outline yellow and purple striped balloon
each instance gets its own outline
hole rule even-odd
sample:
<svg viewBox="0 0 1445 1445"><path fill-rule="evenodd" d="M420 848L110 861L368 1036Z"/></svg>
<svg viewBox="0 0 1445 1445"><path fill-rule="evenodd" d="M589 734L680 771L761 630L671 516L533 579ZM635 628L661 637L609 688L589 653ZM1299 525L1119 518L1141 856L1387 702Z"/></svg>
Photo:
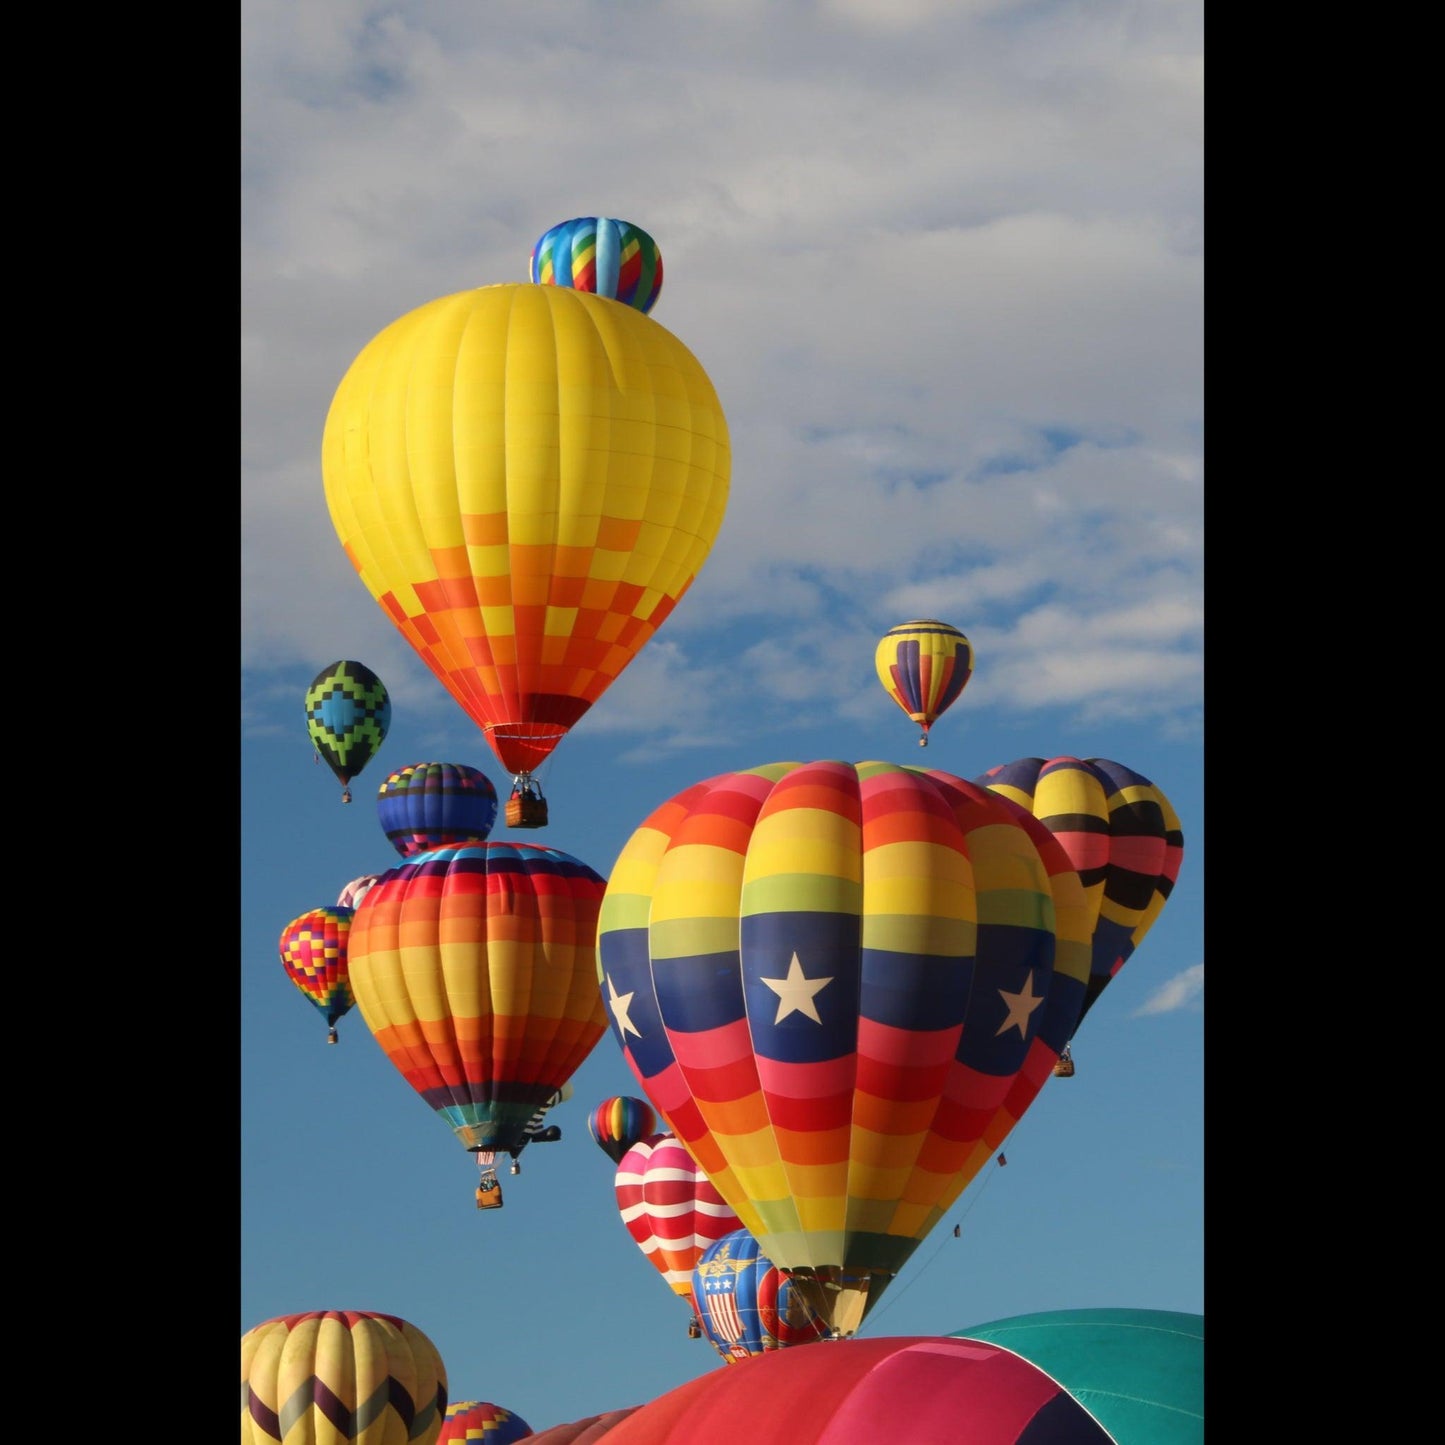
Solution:
<svg viewBox="0 0 1445 1445"><path fill-rule="evenodd" d="M926 746L931 725L955 702L971 677L974 666L974 652L968 638L954 626L936 619L916 619L892 627L880 640L875 650L875 670L886 692L910 719L921 726L920 746Z"/></svg>
<svg viewBox="0 0 1445 1445"><path fill-rule="evenodd" d="M659 806L622 847L604 898L598 933L598 978L616 1039L648 1098L772 1261L811 1290L809 1301L838 1335L850 1335L929 1231L985 1164L1049 1074L1082 1002L1087 963L1080 881L1050 838L1022 809L959 777L884 762L778 762L705 780Z"/></svg>

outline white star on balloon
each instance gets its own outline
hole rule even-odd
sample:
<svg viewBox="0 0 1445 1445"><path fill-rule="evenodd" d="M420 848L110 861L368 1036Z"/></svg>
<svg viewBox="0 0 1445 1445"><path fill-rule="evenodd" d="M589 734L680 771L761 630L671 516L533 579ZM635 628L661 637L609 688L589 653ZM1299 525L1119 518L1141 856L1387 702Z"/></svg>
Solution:
<svg viewBox="0 0 1445 1445"><path fill-rule="evenodd" d="M774 1023L779 1023L791 1013L795 1011L803 1013L821 1024L822 1020L813 1001L816 994L832 980L831 976L814 980L807 980L795 950L791 959L786 979L763 978L759 980L776 993L780 1000Z"/></svg>
<svg viewBox="0 0 1445 1445"><path fill-rule="evenodd" d="M640 1030L630 1021L629 1010L635 991L622 995L618 995L609 972L606 978L609 995L609 1003L620 1032L624 1038L629 1031L640 1038Z"/></svg>
<svg viewBox="0 0 1445 1445"><path fill-rule="evenodd" d="M1041 1005L1044 1000L1042 996L1034 996L1032 990L1032 969L1026 977L1024 987L1019 992L1013 993L1000 989L1000 996L1006 1001L1008 1013L1003 1022L996 1031L996 1037L1011 1027L1018 1027L1021 1037L1026 1037L1028 1019L1035 1009Z"/></svg>

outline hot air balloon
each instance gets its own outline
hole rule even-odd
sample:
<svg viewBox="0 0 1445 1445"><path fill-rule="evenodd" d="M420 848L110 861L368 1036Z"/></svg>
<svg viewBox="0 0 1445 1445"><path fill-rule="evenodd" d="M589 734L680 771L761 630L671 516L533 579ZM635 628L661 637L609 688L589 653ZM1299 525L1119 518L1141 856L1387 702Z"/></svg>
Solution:
<svg viewBox="0 0 1445 1445"><path fill-rule="evenodd" d="M630 1096L615 1096L604 1100L588 1115L587 1126L591 1137L615 1164L620 1163L627 1151L641 1139L660 1132L654 1111L646 1101Z"/></svg>
<svg viewBox="0 0 1445 1445"><path fill-rule="evenodd" d="M283 1316L260 1323L241 1337L241 1445L339 1445L346 1441L406 1442L410 1445L437 1445L447 1401L446 1370L433 1342L413 1324L389 1314L329 1309Z"/></svg>
<svg viewBox="0 0 1445 1445"><path fill-rule="evenodd" d="M484 841L444 846L416 854L387 872L366 895L353 920L348 954L352 989L362 1016L388 1058L468 1150L519 1153L535 1114L558 1095L604 1033L607 1024L596 989L594 957L597 917L606 882L587 865L558 849Z"/></svg>
<svg viewBox="0 0 1445 1445"><path fill-rule="evenodd" d="M487 1401L463 1400L448 1405L436 1445L462 1445L468 1441L473 1445L512 1445L535 1434L527 1422L510 1410Z"/></svg>
<svg viewBox="0 0 1445 1445"><path fill-rule="evenodd" d="M341 906L323 906L309 911L292 920L280 934L279 949L282 965L295 986L324 1016L328 1025L328 1044L338 1043L337 1022L353 1007L355 1000L350 986L348 961L349 939L354 910Z"/></svg>
<svg viewBox="0 0 1445 1445"><path fill-rule="evenodd" d="M443 297L405 315L378 334L354 360L334 395L323 434L322 466L328 510L346 554L385 613L474 722L513 781L508 826L542 826L546 809L523 805L541 794L532 775L669 617L705 562L724 516L730 481L729 431L716 392L697 359L675 336L636 310L569 287L503 283Z"/></svg>
<svg viewBox="0 0 1445 1445"><path fill-rule="evenodd" d="M1068 1028L1083 994L1081 956L1072 973L1056 967L1056 911L1050 867L1039 852L1043 830L1025 825L1020 808L959 777L880 762L780 762L714 777L685 790L655 810L623 845L606 892L599 924L598 975L616 1039L644 1092L769 1258L793 1278L835 1335L850 1336L920 1242L996 1150L1011 1107L1023 1108L1066 1034L1041 1053L1033 1047L1042 1027ZM1048 1007L1056 987L1072 1006Z"/></svg>
<svg viewBox="0 0 1445 1445"><path fill-rule="evenodd" d="M880 639L875 652L875 667L882 686L899 707L922 729L919 746L927 746L930 727L960 695L973 672L974 654L968 638L955 627L935 619L917 619L893 627Z"/></svg>
<svg viewBox="0 0 1445 1445"><path fill-rule="evenodd" d="M609 1411L551 1427L535 1433L528 1445L594 1445L603 1440L610 1430L637 1410L638 1405Z"/></svg>
<svg viewBox="0 0 1445 1445"><path fill-rule="evenodd" d="M511 1151L510 1174L517 1175L521 1173L520 1154L526 1145L538 1142L556 1142L562 1138L560 1126L546 1123L546 1117L552 1108L573 1097L573 1086L570 1081L555 1093L534 1113L524 1129L521 1144ZM480 1170L480 1178L476 1193L477 1208L488 1209L503 1207L503 1196L495 1168L497 1151L493 1149L479 1149L472 1151Z"/></svg>
<svg viewBox="0 0 1445 1445"><path fill-rule="evenodd" d="M341 783L343 804L352 801L348 782L358 775L379 749L390 727L391 703L384 684L367 666L352 660L340 660L323 669L308 687L305 698L307 731L319 757L323 758Z"/></svg>
<svg viewBox="0 0 1445 1445"><path fill-rule="evenodd" d="M1120 1308L1051 1311L1010 1317L950 1333L951 1337L983 1341L1007 1348L1057 1380L1122 1445L1204 1445L1204 1315L1183 1312Z"/></svg>
<svg viewBox="0 0 1445 1445"><path fill-rule="evenodd" d="M359 905L360 901L381 876L379 873L368 873L351 880L342 888L337 899L337 905L354 909Z"/></svg>
<svg viewBox="0 0 1445 1445"><path fill-rule="evenodd" d="M675 1294L687 1303L692 1316L688 1333L700 1337L701 1329L692 1290L692 1272L703 1251L714 1241L739 1227L739 1219L683 1145L673 1134L662 1132L638 1141L623 1155L615 1175L615 1192L622 1220L635 1242Z"/></svg>
<svg viewBox="0 0 1445 1445"><path fill-rule="evenodd" d="M1083 883L1089 911L1091 958L1088 988L1072 1033L1151 928L1169 897L1183 861L1183 836L1180 822L1164 792L1137 772L1109 759L1062 756L1047 760L1033 756L995 767L973 781L1027 809L1059 840ZM1062 1077L1075 1072L1071 1049L1067 1044L1057 1069Z"/></svg>
<svg viewBox="0 0 1445 1445"><path fill-rule="evenodd" d="M769 1351L828 1338L828 1330L790 1280L761 1252L755 1239L741 1228L721 1237L703 1251L692 1274L692 1292L704 1334L727 1363Z"/></svg>
<svg viewBox="0 0 1445 1445"><path fill-rule="evenodd" d="M393 772L379 787L377 801L378 818L390 844L405 858L434 847L486 839L495 822L499 805L496 790L489 778L479 770L464 764L430 762L409 765Z"/></svg>
<svg viewBox="0 0 1445 1445"><path fill-rule="evenodd" d="M772 1351L731 1369L714 1369L643 1404L603 1436L604 1445L695 1445L701 1441L746 1441L748 1445L838 1445L842 1442L885 1441L897 1445L1115 1445L1112 1438L1077 1400L1042 1370L1001 1345L946 1336L905 1336L831 1341L821 1348Z"/></svg>
<svg viewBox="0 0 1445 1445"><path fill-rule="evenodd" d="M652 236L631 223L604 217L580 217L553 226L540 237L532 251L529 272L532 283L569 287L613 299L644 313L650 312L659 295L663 279L663 266L660 251Z"/></svg>

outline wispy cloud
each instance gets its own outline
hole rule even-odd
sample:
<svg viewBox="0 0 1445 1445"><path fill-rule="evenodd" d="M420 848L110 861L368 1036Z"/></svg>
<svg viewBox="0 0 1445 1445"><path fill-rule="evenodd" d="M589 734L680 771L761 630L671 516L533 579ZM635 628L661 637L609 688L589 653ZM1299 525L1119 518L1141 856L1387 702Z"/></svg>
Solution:
<svg viewBox="0 0 1445 1445"><path fill-rule="evenodd" d="M1204 964L1200 963L1184 970L1165 982L1132 1013L1131 1017L1140 1017L1172 1012L1194 1005L1204 997Z"/></svg>

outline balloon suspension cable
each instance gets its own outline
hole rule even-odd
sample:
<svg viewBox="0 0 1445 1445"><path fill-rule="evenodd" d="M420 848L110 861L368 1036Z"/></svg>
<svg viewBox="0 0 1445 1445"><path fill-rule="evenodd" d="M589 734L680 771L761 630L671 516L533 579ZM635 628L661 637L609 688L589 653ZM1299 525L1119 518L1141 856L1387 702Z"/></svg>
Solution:
<svg viewBox="0 0 1445 1445"><path fill-rule="evenodd" d="M983 1191L1003 1160L1003 1152L994 1156L991 1168L983 1177L978 1189L950 1235L946 1235L939 1239L932 1254L922 1267L902 1289L889 1292L886 1304L880 1306L878 1310L868 1315L865 1325L873 1324L906 1293L921 1275L932 1266L948 1238L961 1238L961 1225L976 1204ZM854 1337L862 1333L864 1326L860 1325Z"/></svg>

